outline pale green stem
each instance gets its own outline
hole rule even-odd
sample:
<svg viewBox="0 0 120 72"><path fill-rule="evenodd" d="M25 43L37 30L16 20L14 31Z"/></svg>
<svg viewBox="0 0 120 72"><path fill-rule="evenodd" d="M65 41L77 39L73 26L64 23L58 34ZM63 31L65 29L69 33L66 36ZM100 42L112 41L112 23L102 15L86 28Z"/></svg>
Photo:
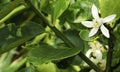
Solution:
<svg viewBox="0 0 120 72"><path fill-rule="evenodd" d="M21 25L21 27L26 25L35 15L35 13L32 13Z"/></svg>
<svg viewBox="0 0 120 72"><path fill-rule="evenodd" d="M21 11L25 9L27 7L25 5L22 5L18 6L18 7L14 9L8 14L3 18L0 20L0 25L4 23L4 22L10 18L16 13Z"/></svg>

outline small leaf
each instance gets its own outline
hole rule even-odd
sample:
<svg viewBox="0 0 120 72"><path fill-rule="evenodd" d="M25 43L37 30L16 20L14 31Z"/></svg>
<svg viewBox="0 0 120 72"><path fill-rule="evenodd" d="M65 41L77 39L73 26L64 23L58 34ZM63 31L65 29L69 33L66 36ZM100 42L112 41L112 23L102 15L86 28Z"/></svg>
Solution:
<svg viewBox="0 0 120 72"><path fill-rule="evenodd" d="M87 30L81 30L79 34L82 39L86 41L92 41L96 38L94 37L88 37L89 35L89 31Z"/></svg>
<svg viewBox="0 0 120 72"><path fill-rule="evenodd" d="M55 60L59 60L67 58L75 55L79 53L80 52L80 48L66 48L68 47L64 48L66 47L58 49L52 47L52 46L45 44L39 44L41 45L33 46L28 47L30 48L34 48L32 49L31 50L28 55L28 59L31 63L36 64L41 64L49 62Z"/></svg>

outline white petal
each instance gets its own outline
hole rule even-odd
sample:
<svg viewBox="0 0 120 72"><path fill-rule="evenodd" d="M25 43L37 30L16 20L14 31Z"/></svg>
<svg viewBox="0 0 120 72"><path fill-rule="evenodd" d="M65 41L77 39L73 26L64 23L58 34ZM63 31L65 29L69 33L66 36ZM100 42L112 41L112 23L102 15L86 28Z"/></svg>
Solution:
<svg viewBox="0 0 120 72"><path fill-rule="evenodd" d="M91 69L90 72L97 72L93 69Z"/></svg>
<svg viewBox="0 0 120 72"><path fill-rule="evenodd" d="M108 16L103 19L103 23L110 22L114 21L113 20L116 16L116 14L114 14L109 16Z"/></svg>
<svg viewBox="0 0 120 72"><path fill-rule="evenodd" d="M92 49L90 49L86 52L86 56L89 58L90 58L92 51Z"/></svg>
<svg viewBox="0 0 120 72"><path fill-rule="evenodd" d="M91 69L90 72L97 72L93 69Z"/></svg>
<svg viewBox="0 0 120 72"><path fill-rule="evenodd" d="M91 29L91 30L89 34L89 38L90 37L96 34L98 30L98 28L95 28Z"/></svg>
<svg viewBox="0 0 120 72"><path fill-rule="evenodd" d="M81 25L87 26L85 27L92 28L93 26L93 22L91 21L85 21L81 23L83 24Z"/></svg>
<svg viewBox="0 0 120 72"><path fill-rule="evenodd" d="M90 59L93 63L97 64L98 62L95 58L91 57Z"/></svg>
<svg viewBox="0 0 120 72"><path fill-rule="evenodd" d="M103 35L108 38L110 37L108 29L103 25L101 25L101 28L100 28Z"/></svg>
<svg viewBox="0 0 120 72"><path fill-rule="evenodd" d="M98 10L96 6L94 5L92 5L92 15L94 19L99 19Z"/></svg>
<svg viewBox="0 0 120 72"><path fill-rule="evenodd" d="M102 59L102 54L100 50L97 50L95 51L96 55L96 59L99 61L103 60Z"/></svg>

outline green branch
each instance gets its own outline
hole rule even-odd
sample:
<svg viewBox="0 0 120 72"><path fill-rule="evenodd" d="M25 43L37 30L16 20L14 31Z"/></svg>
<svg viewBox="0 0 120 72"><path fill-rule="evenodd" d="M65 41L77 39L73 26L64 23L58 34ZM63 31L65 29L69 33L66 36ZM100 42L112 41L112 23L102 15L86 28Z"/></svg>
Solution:
<svg viewBox="0 0 120 72"><path fill-rule="evenodd" d="M49 22L46 18L40 11L36 9L32 3L28 0L26 0L27 4L30 5L31 9L41 18L42 18L42 19L45 23L46 24L54 31L56 35L60 38L71 48L75 48L75 45L68 40L70 39L67 39L67 37L54 26L52 26L51 22ZM97 66L89 59L81 52L80 51L79 55L88 65L96 71L99 72L104 72Z"/></svg>

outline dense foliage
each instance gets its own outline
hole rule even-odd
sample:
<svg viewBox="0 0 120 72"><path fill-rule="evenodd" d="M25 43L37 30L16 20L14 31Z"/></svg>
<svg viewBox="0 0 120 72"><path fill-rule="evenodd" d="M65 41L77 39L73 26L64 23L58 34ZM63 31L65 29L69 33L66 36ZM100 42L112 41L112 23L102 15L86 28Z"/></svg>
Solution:
<svg viewBox="0 0 120 72"><path fill-rule="evenodd" d="M119 72L120 70L120 15L120 0L0 0L0 72Z"/></svg>

